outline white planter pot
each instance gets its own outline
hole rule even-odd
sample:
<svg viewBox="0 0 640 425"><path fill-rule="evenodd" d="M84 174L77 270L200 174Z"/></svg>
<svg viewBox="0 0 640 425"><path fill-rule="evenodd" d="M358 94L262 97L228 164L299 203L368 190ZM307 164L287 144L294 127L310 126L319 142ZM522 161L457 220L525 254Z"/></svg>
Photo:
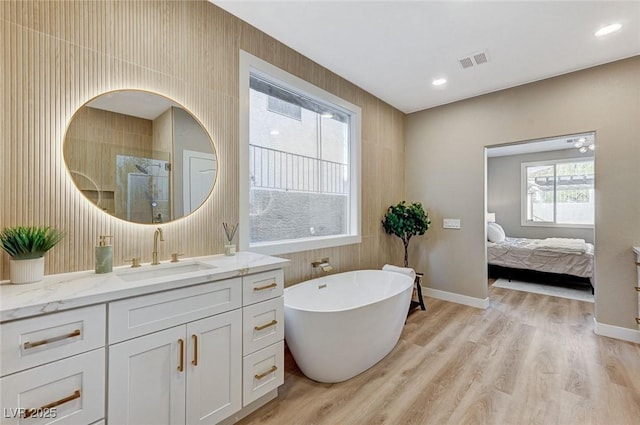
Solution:
<svg viewBox="0 0 640 425"><path fill-rule="evenodd" d="M10 282L14 284L21 284L38 282L44 279L44 257L34 259L18 260L10 260Z"/></svg>

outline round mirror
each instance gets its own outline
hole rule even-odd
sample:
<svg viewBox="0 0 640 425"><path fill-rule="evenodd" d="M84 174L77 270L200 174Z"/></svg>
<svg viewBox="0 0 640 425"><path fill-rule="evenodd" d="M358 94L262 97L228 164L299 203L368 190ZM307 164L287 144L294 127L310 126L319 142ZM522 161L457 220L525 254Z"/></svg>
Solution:
<svg viewBox="0 0 640 425"><path fill-rule="evenodd" d="M124 220L137 223L164 223L188 215L199 207L209 195L214 185L217 173L217 160L211 138L202 126L191 114L178 104L162 96L138 90L124 90L103 94L88 102L75 113L68 127L64 143L64 159L75 184L84 196L105 212Z"/></svg>

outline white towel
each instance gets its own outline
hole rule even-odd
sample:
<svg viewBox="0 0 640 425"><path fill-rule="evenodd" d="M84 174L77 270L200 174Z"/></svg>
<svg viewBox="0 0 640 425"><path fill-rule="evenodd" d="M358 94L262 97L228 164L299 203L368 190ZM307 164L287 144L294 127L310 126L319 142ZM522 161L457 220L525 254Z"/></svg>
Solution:
<svg viewBox="0 0 640 425"><path fill-rule="evenodd" d="M415 280L416 276L414 269L410 268L400 267L388 264L385 264L382 269L382 270L395 272L405 274L409 276L414 280Z"/></svg>

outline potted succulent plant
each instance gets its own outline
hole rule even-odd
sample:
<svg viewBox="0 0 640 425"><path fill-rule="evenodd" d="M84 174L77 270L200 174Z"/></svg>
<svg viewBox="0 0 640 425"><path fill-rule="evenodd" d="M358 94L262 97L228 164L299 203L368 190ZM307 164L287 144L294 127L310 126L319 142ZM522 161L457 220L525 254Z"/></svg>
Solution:
<svg viewBox="0 0 640 425"><path fill-rule="evenodd" d="M421 204L417 202L407 205L404 200L396 205L390 206L387 211L382 222L384 229L387 234L392 234L398 237L402 240L404 247L404 267L408 267L408 247L410 239L414 236L419 235L423 235L428 229L431 223Z"/></svg>
<svg viewBox="0 0 640 425"><path fill-rule="evenodd" d="M0 233L0 246L8 253L11 258L10 263L10 278L11 282L16 284L37 282L43 279L44 273L44 254L52 248L64 237L64 233L49 227L41 226L17 226L3 229Z"/></svg>

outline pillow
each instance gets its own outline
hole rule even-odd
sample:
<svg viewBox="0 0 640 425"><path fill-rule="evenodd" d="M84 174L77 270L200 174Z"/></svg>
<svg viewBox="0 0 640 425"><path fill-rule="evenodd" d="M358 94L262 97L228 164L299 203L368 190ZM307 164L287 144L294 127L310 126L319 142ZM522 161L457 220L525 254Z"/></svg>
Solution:
<svg viewBox="0 0 640 425"><path fill-rule="evenodd" d="M493 222L488 222L487 225L487 238L490 242L499 243L504 241L506 236L504 230L500 224Z"/></svg>

